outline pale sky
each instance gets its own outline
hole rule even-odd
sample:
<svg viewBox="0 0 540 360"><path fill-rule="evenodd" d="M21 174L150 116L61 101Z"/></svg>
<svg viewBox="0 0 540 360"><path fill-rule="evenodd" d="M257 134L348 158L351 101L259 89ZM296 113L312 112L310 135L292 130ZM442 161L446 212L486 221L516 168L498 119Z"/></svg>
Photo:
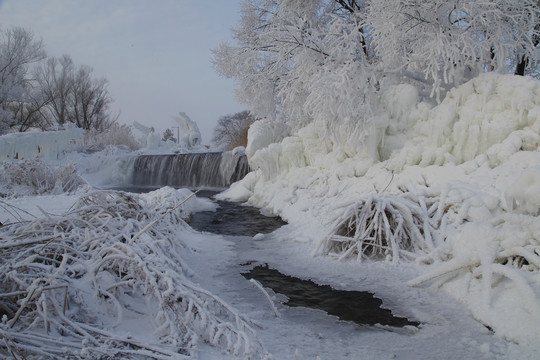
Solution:
<svg viewBox="0 0 540 360"><path fill-rule="evenodd" d="M77 66L87 65L93 68L95 77L105 77L109 82L108 89L114 101L112 110L121 112L119 123L131 124L135 121L154 127L160 131L177 125L172 117L182 110L199 125L204 143L209 145L218 117L247 109L235 100L233 93L233 81L218 77L211 65L211 50L224 41L231 41L231 28L237 25L241 0L0 0L0 25L2 29L18 26L31 30L36 38L42 38L48 55L57 57L63 54L70 55Z"/></svg>

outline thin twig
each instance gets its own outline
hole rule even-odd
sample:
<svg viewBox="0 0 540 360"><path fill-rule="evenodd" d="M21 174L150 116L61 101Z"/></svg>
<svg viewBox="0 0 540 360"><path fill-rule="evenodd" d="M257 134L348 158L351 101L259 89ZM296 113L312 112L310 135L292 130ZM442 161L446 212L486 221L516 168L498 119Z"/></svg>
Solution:
<svg viewBox="0 0 540 360"><path fill-rule="evenodd" d="M28 292L28 290L24 291L19 291L2 294L0 294L0 298L11 297L27 294ZM43 291L47 290L51 290L61 288L66 288L66 290L68 286L65 284L61 285L42 287Z"/></svg>
<svg viewBox="0 0 540 360"><path fill-rule="evenodd" d="M276 317L281 317L280 313L278 311L269 295L259 282L252 278L250 281L252 283L264 294L270 304L271 307L274 312Z"/></svg>

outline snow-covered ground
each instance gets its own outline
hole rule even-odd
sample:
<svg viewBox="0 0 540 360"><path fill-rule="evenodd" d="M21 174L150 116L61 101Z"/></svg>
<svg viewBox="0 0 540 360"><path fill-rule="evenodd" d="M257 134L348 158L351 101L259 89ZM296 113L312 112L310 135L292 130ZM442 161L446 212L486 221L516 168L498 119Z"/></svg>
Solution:
<svg viewBox="0 0 540 360"><path fill-rule="evenodd" d="M288 225L256 242L250 238L203 235L190 236L189 244L198 251L189 260L190 267L195 270L197 281L260 325L256 329L267 350L277 359L293 359L297 350L299 359L358 359L495 359L534 358L539 348L521 346L502 340L495 336L485 327L473 319L464 307L441 292L407 286L407 280L418 275L422 271L414 266L396 266L380 263L363 264L348 262L340 262L324 257L314 257L310 255L311 247L304 243L291 242L283 240L298 232L293 225ZM279 317L275 315L264 294L239 274L255 264L239 266L251 261L268 264L286 274L291 274L339 289L367 291L374 292L395 315L408 317L422 323L419 329L411 328L392 328L364 327L348 322L344 322L319 310L286 306L284 297L267 289L273 298Z"/></svg>
<svg viewBox="0 0 540 360"><path fill-rule="evenodd" d="M522 346L502 340L473 318L464 306L438 291L407 286L407 281L422 274L422 267L412 264L396 265L384 262L340 262L327 257L313 256L310 243L299 241L306 230L290 224L269 235L257 237L256 241L249 237L224 236L199 232L180 226L173 237L186 247L181 256L190 274L189 279L198 286L212 293L250 320L259 340L275 359L294 359L297 352L299 359L347 359L351 358L374 359L462 359L466 358L499 359L534 358L539 350L534 346ZM290 308L282 304L284 298L267 289L279 314L279 318L274 312L265 295L240 274L250 268L241 264L265 263L285 273L327 284L339 289L369 291L384 300L384 307L392 309L393 313L422 323L419 329L364 327L329 316L321 311L303 308ZM92 310L111 334L121 337L128 333L132 341L154 341L155 322L148 307L140 297L129 300L123 312L123 320L118 324L111 324L106 318L117 318L111 306ZM61 213L71 207L84 192L80 194L13 198L8 202L39 217L42 210L48 213ZM243 356L225 355L218 348L207 346L204 342L198 345L198 358L207 360L244 358ZM209 202L193 202L190 211L213 209ZM90 294L90 285L81 282L81 286ZM263 354L259 353L253 358L262 358ZM5 212L1 221L5 222Z"/></svg>
<svg viewBox="0 0 540 360"><path fill-rule="evenodd" d="M78 202L94 190L83 186L70 194L4 197L0 203L0 223L5 224L34 216L45 218L71 210L67 219L74 219L73 209L83 208L94 216L83 220L92 224L89 236L108 226L133 239L136 254L162 252L163 260L148 255L149 260L136 266L154 267L155 277L178 285L191 308L172 303L173 309L184 309L189 316L177 315L182 328L171 326L171 314L154 295L138 292L145 285L134 281L117 294L118 304L96 295L94 325L118 341L102 346L102 351L131 341L149 351L158 347L166 351L185 347L200 359L259 358L298 359L398 358L403 359L506 359L537 358L540 348L540 224L538 217L540 206L540 82L527 78L485 74L455 90L439 106L431 108L420 102L409 88L402 86L387 102L386 113L381 113L375 134L362 152L323 136L328 124L314 123L292 134L288 128L260 122L251 127L247 153L255 170L218 197L246 202L283 217L289 224L267 236L234 237L195 232L180 220L191 212L216 206L207 201L191 199L179 208L182 212L169 219L158 217L191 193L184 190L165 189L145 195L133 195L145 217L124 223L94 223L102 218ZM319 311L284 306L281 297L268 290L280 316L276 316L264 293L240 275L246 262L266 263L284 273L342 289L371 291L395 314L423 323L418 329L383 329L342 322ZM115 184L120 175L113 174L116 153L73 156L84 178L94 185ZM69 278L70 284L79 284L90 294L97 287L109 291L114 282L121 282L122 266L105 277L99 260L83 262L87 269L95 269L94 286L87 276ZM91 339L103 339L103 335L82 336L81 356L89 356L98 347ZM27 330L45 334L46 312L38 306L35 322ZM0 330L7 337L12 320L6 318ZM12 239L6 230L0 238L5 249ZM184 331L184 337L176 343L171 336L176 331ZM156 220L156 232L143 230L145 225ZM163 265L175 261L181 264L167 272ZM67 237L88 235L71 232ZM121 312L125 317L115 324Z"/></svg>

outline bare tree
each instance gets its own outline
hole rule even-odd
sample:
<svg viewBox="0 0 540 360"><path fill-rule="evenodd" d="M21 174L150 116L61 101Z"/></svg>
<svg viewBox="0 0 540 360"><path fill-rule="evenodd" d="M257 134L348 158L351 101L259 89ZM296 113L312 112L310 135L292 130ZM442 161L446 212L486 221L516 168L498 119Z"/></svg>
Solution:
<svg viewBox="0 0 540 360"><path fill-rule="evenodd" d="M65 55L57 59L52 57L41 67L36 71L36 77L43 93L48 100L48 114L46 114L51 120L60 125L70 122L75 124L79 127L87 130L92 129L102 131L109 127L117 119L110 113L110 106L112 99L107 89L107 80L103 78L96 79L92 75L92 68L82 65L77 70L70 56Z"/></svg>
<svg viewBox="0 0 540 360"><path fill-rule="evenodd" d="M73 80L74 66L72 58L66 54L59 58L49 58L43 66L39 67L36 72L36 77L42 92L49 102L49 107L50 115L58 125L62 125L67 122L71 122L69 109L71 96L73 88Z"/></svg>
<svg viewBox="0 0 540 360"><path fill-rule="evenodd" d="M103 78L95 79L91 78L92 68L85 66L81 66L74 76L73 89L73 102L72 107L74 123L79 127L85 129L90 129L103 130L110 126L114 120L110 117L109 106L112 101L107 89L107 80Z"/></svg>
<svg viewBox="0 0 540 360"><path fill-rule="evenodd" d="M169 140L174 141L176 144L178 141L174 135L173 131L169 128L165 130L163 134L162 141L166 142Z"/></svg>
<svg viewBox="0 0 540 360"><path fill-rule="evenodd" d="M24 132L33 127L37 127L43 129L43 130L52 125L45 114L49 101L47 97L37 89L31 89L25 97L24 101L14 102L7 106L12 109L14 124L19 132Z"/></svg>
<svg viewBox="0 0 540 360"><path fill-rule="evenodd" d="M231 115L231 114L220 117L216 126L212 140L214 144L224 150L231 150L239 146L247 146L247 132L250 126L256 119L249 111L245 110Z"/></svg>
<svg viewBox="0 0 540 360"><path fill-rule="evenodd" d="M46 58L42 42L34 40L32 33L22 28L17 27L4 31L0 31L0 133L17 124L19 131L26 131L29 127L36 126L43 128L53 124L63 125L70 122L86 130L91 129L102 131L109 127L117 119L111 114L110 107L112 100L107 89L107 80L103 78L95 79L89 66L82 66L76 69L72 59L67 54L59 58L50 58L42 65L30 74L29 66Z"/></svg>

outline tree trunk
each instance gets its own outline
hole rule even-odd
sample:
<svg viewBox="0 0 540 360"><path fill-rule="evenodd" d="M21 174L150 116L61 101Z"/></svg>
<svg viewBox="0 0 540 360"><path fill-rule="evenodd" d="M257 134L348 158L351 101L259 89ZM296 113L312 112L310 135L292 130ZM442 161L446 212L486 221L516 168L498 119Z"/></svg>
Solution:
<svg viewBox="0 0 540 360"><path fill-rule="evenodd" d="M515 75L524 76L526 67L529 59L524 56L522 56L520 60L517 64L515 70Z"/></svg>
<svg viewBox="0 0 540 360"><path fill-rule="evenodd" d="M515 76L516 75L524 76L525 72L525 70L529 62L529 58L526 56L522 56L519 60L516 66L515 72ZM533 35L531 40L535 48L536 47L540 44L540 37L537 32L540 32L540 23L536 23L534 30L536 31Z"/></svg>

